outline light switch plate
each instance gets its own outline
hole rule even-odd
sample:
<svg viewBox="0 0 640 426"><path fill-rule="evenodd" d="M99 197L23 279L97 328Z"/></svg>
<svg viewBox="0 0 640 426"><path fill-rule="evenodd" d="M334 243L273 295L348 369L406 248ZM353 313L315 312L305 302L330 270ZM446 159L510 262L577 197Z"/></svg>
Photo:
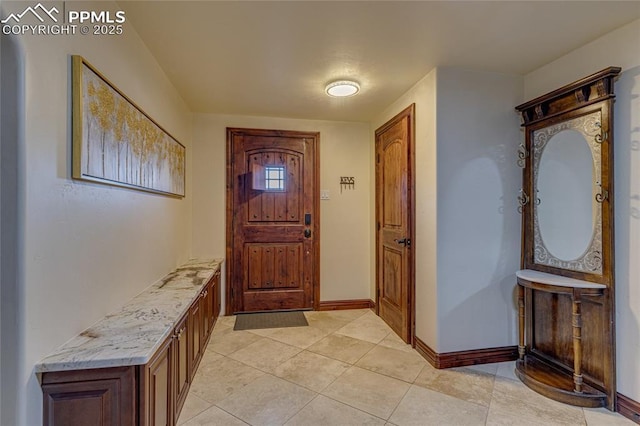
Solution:
<svg viewBox="0 0 640 426"><path fill-rule="evenodd" d="M329 190L321 190L320 193L320 199L323 200L329 200L330 198L330 194Z"/></svg>

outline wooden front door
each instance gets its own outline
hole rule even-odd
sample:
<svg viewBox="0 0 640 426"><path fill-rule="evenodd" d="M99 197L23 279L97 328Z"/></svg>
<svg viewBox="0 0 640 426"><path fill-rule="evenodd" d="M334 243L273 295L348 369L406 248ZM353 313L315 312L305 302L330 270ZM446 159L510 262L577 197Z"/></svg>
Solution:
<svg viewBox="0 0 640 426"><path fill-rule="evenodd" d="M319 133L228 128L227 133L227 257L229 261L227 272L227 313L259 311L310 309L316 307L319 301L319 184L318 151Z"/></svg>
<svg viewBox="0 0 640 426"><path fill-rule="evenodd" d="M411 248L414 232L413 218L414 206L414 144L413 140L414 108L413 104L376 130L376 220L377 224L376 245L377 313L406 343L412 343L413 337L414 261Z"/></svg>

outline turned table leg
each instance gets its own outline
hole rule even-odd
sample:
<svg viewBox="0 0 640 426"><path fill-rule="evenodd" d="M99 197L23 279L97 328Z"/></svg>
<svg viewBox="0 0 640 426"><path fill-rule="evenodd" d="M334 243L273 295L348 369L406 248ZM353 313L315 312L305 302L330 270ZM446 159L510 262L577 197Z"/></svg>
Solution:
<svg viewBox="0 0 640 426"><path fill-rule="evenodd" d="M574 293L572 309L573 313L572 321L573 333L574 369L573 379L575 387L575 392L582 393L582 385L583 381L581 369L582 355L581 328L582 328L581 307L581 303L580 296Z"/></svg>
<svg viewBox="0 0 640 426"><path fill-rule="evenodd" d="M525 312L524 295L525 291L523 286L518 285L518 301L519 323L519 342L518 349L519 359L523 361L525 354Z"/></svg>

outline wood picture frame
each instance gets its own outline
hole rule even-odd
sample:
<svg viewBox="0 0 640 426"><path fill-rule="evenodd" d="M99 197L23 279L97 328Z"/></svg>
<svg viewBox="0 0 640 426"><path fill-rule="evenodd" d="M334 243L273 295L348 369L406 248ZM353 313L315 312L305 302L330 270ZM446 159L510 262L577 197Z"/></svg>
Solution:
<svg viewBox="0 0 640 426"><path fill-rule="evenodd" d="M72 177L76 179L124 187L176 197L185 197L185 176L186 148L81 56L72 55L72 144L73 148Z"/></svg>

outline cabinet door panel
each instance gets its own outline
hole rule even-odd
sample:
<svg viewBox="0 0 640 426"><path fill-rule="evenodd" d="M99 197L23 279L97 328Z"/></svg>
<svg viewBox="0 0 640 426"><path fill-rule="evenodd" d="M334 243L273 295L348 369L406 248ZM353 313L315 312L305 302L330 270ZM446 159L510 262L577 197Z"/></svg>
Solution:
<svg viewBox="0 0 640 426"><path fill-rule="evenodd" d="M134 387L134 373L132 367L49 373L45 373L42 380L43 400L43 425L73 425L84 426L133 425L135 417L135 397L132 391Z"/></svg>
<svg viewBox="0 0 640 426"><path fill-rule="evenodd" d="M208 337L211 330L212 323L211 319L213 314L213 306L212 299L213 295L212 290L211 280L205 287L203 294L202 301L203 305L202 320L203 329L202 330L202 344L205 345Z"/></svg>
<svg viewBox="0 0 640 426"><path fill-rule="evenodd" d="M210 292L211 314L209 318L210 324L210 329L212 330L218 317L220 313L220 293L219 274L216 274L211 281L210 288Z"/></svg>
<svg viewBox="0 0 640 426"><path fill-rule="evenodd" d="M172 380L171 378L172 370L171 364L172 360L172 340L170 337L156 353L154 357L146 366L146 375L148 386L148 390L145 399L147 403L147 421L142 424L157 426L170 426L174 424L172 414L173 403Z"/></svg>
<svg viewBox="0 0 640 426"><path fill-rule="evenodd" d="M202 314L202 308L201 297L191 306L189 315L190 327L189 333L190 337L190 377L192 380L201 357Z"/></svg>
<svg viewBox="0 0 640 426"><path fill-rule="evenodd" d="M175 329L174 340L174 377L176 401L174 413L174 418L176 422L187 395L189 388L189 346L188 315L185 315L179 322Z"/></svg>

